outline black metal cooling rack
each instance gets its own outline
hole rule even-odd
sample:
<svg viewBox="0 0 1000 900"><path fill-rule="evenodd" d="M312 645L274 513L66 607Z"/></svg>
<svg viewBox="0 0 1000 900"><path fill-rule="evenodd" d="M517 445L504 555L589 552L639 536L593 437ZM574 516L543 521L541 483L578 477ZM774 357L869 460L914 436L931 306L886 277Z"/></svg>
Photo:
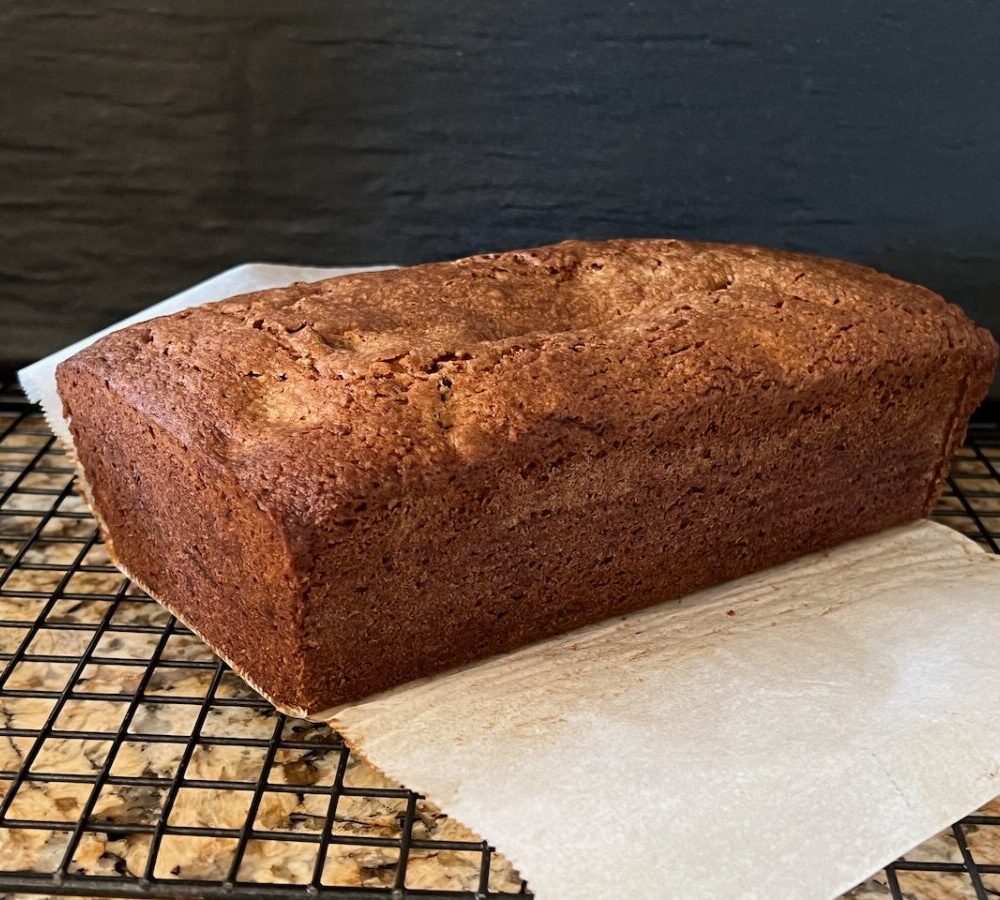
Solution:
<svg viewBox="0 0 1000 900"><path fill-rule="evenodd" d="M101 539L90 516L73 493L73 472L37 410L10 386L0 394L0 546L4 566L0 581L0 632L6 633L0 656L0 740L10 745L0 776L0 893L118 897L237 896L259 898L299 896L374 897L496 897L494 851L486 842L418 835L419 796L400 787L350 785L351 753L326 727L283 716L235 680L224 663L198 647L194 635L122 578L100 552ZM166 842L179 839L214 841L227 860L217 878L184 878L182 865L161 872L159 864ZM293 883L279 883L272 864L263 883L243 877L251 846L264 841L305 848L313 858L307 873L277 871ZM238 826L175 824L179 796L203 791L210 802L242 794L246 814ZM259 755L258 774L250 780L196 778L188 775L196 753L230 747ZM315 827L303 829L293 813L275 827L262 827L258 814L266 798L282 794L319 800L323 809L303 814ZM469 891L412 887L409 877L416 855L449 858L440 866L447 884L449 865ZM167 747L174 751L173 776L146 773L117 774L116 762L138 745L143 753ZM108 848L141 837L140 862L105 850L111 873L90 874L80 846L96 833ZM67 747L99 747L91 771L77 771L80 753L66 771L39 764L52 747L65 761ZM155 810L139 804L105 822L96 812L107 791L140 793ZM35 846L17 838L26 834L39 839L47 871L17 870ZM194 695L153 688L173 684L167 674L202 686ZM334 847L362 852L329 872L328 861ZM58 687L38 687L30 670L42 666L61 683ZM101 728L88 727L84 704L105 708ZM353 800L353 828L337 831L339 810ZM24 816L20 797L36 798L45 818ZM55 636L76 645L75 652L51 652L45 639ZM81 788L49 803L36 788ZM126 690L100 677L102 671L125 671ZM289 779L276 761L291 754L297 776ZM382 816L356 818L359 804L372 806ZM155 728L159 707L170 707L169 724ZM241 717L254 725L248 733L232 733ZM206 728L213 716L224 723L223 733ZM94 582L116 584L113 590L94 589ZM324 769L330 777L309 779Z"/></svg>
<svg viewBox="0 0 1000 900"><path fill-rule="evenodd" d="M352 784L359 763L337 736L322 726L287 718L249 690L187 630L110 566L89 513L73 492L73 472L36 409L9 385L0 392L0 619L0 740L6 753L0 764L0 896L200 897L487 898L528 891L487 843L441 829L442 815L424 808L418 794L365 777ZM946 833L887 867L851 897L1000 897L1000 843L977 839L987 832L1000 836L999 803L957 823ZM1000 421L974 422L936 516L1000 553ZM212 754L253 763L238 772L222 768L207 778L201 761ZM233 797L240 798L233 818L222 813ZM139 771L118 764L140 759Z"/></svg>

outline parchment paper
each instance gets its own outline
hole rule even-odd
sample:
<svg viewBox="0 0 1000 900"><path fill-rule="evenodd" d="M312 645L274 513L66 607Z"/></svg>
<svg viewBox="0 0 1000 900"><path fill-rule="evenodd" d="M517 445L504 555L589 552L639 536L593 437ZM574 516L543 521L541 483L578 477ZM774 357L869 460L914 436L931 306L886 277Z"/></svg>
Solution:
<svg viewBox="0 0 1000 900"><path fill-rule="evenodd" d="M1000 560L945 526L920 521L617 621L606 623L340 710L331 723L376 765L436 801L507 854L541 898L706 898L832 898L1000 792Z"/></svg>
<svg viewBox="0 0 1000 900"><path fill-rule="evenodd" d="M489 840L519 867L541 900L624 898L763 898L832 898L1000 792L1000 560L946 527L921 522L856 542L721 587L401 689L337 711L331 723L383 771L427 795ZM242 291L348 271L243 265L142 313L136 320ZM21 372L22 385L42 403L56 433L67 437L53 383L54 366L82 343Z"/></svg>

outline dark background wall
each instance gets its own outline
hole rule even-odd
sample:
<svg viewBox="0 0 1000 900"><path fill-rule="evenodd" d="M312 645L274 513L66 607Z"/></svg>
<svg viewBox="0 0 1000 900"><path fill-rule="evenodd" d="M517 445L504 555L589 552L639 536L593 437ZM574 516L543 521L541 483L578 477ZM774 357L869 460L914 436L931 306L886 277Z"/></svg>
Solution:
<svg viewBox="0 0 1000 900"><path fill-rule="evenodd" d="M1000 5L986 0L875 2L871 0L740 0L468 2L208 0L8 0L0 8L0 360L5 368L30 360L232 264L253 259L310 263L413 262L576 236L661 234L759 242L857 259L937 288L1000 332Z"/></svg>

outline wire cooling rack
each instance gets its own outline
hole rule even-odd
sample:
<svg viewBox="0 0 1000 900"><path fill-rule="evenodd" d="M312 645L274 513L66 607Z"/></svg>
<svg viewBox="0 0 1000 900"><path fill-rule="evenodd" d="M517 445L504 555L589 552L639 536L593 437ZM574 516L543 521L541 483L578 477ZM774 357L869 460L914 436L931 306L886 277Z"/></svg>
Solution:
<svg viewBox="0 0 1000 900"><path fill-rule="evenodd" d="M327 727L281 715L234 676L195 636L112 567L89 512L73 491L73 473L36 408L9 386L0 391L0 660L0 896L199 897L484 898L528 892L510 865L487 844L414 794L388 781L351 752ZM1000 897L1000 802L993 803L903 857L847 895L852 900ZM974 423L935 516L1000 553L1000 424L995 420Z"/></svg>
<svg viewBox="0 0 1000 900"><path fill-rule="evenodd" d="M111 565L89 512L73 491L73 472L36 408L9 387L0 396L0 660L0 896L16 894L134 897L491 897L527 891L508 863L482 840L353 756L337 735L324 726L283 716L250 690L187 629L119 574Z"/></svg>

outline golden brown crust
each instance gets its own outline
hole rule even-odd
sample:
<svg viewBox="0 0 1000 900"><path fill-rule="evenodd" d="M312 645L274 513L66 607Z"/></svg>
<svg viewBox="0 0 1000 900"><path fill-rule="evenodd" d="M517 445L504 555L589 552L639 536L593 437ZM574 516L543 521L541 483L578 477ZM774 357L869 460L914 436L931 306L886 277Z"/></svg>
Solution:
<svg viewBox="0 0 1000 900"><path fill-rule="evenodd" d="M253 553L249 535L273 534L260 559L292 593L280 602L294 636L284 645L302 666L270 692L290 706L317 708L622 610L633 608L925 512L941 483L947 456L989 384L997 352L992 339L934 293L859 266L751 247L662 240L621 240L598 243L579 242L305 284L235 298L138 325L106 337L59 367L60 391L73 417L73 432L96 494L123 510L138 502L160 521L187 495L161 480L199 485L194 495L235 505L232 543L241 558ZM109 452L121 467L149 468L128 490L121 471L94 472ZM138 548L129 553L111 525L124 561L149 584ZM221 596L238 588L211 571L199 577ZM676 542L700 542L704 565ZM157 587L176 609L182 604L166 583ZM408 615L437 619L436 625L398 621ZM267 689L267 667L252 677Z"/></svg>

